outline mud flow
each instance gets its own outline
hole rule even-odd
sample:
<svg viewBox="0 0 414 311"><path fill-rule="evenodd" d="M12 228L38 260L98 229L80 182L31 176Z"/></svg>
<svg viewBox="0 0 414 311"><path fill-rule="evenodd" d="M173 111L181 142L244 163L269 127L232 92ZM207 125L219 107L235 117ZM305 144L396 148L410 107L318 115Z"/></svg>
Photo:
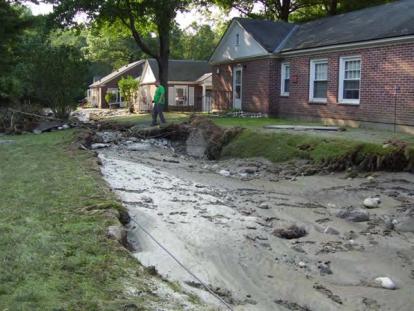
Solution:
<svg viewBox="0 0 414 311"><path fill-rule="evenodd" d="M349 179L343 174L327 174L323 176L293 176L282 167L260 160L234 160L215 162L191 158L178 152L167 140L125 140L99 151L104 177L128 209L131 216L236 310L414 310L414 177L407 173L377 173L373 176ZM172 281L178 281L187 290L197 294L214 310L227 310L132 222L129 226L129 240L135 249L134 255L144 266L154 266L160 274ZM368 198L376 200L369 210L363 203Z"/></svg>

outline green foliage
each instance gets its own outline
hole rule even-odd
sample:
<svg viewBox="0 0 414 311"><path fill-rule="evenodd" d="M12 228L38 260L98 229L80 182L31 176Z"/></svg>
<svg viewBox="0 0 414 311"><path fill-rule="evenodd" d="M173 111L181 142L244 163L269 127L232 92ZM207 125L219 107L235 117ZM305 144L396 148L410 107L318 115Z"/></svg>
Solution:
<svg viewBox="0 0 414 311"><path fill-rule="evenodd" d="M109 104L115 101L116 100L116 96L115 94L111 92L107 92L105 95L105 101Z"/></svg>
<svg viewBox="0 0 414 311"><path fill-rule="evenodd" d="M50 108L58 118L67 118L72 110L78 106L77 101L83 98L84 90L86 89L85 80L87 73L86 63L83 58L79 50L70 46L52 46L46 42L39 45L33 54L31 73L29 79L34 88L34 93L37 99L46 107Z"/></svg>
<svg viewBox="0 0 414 311"><path fill-rule="evenodd" d="M135 78L131 76L126 76L128 77L122 77L120 81L119 79L118 85L121 95L127 103L127 106L131 113L132 111L133 113L133 100L138 90L139 86L139 81L135 79Z"/></svg>

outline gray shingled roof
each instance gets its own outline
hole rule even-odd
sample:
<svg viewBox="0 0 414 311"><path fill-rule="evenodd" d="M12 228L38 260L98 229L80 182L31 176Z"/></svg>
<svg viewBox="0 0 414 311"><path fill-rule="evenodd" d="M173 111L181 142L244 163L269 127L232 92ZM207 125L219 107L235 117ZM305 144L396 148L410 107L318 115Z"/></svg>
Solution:
<svg viewBox="0 0 414 311"><path fill-rule="evenodd" d="M292 34L283 47L283 51L303 49L365 41L379 39L410 35L414 34L414 0L402 0L396 2L360 10L340 15L325 18L300 25Z"/></svg>
<svg viewBox="0 0 414 311"><path fill-rule="evenodd" d="M121 75L127 74L129 70L139 65L141 65L141 73L144 68L145 60L140 60L126 65L111 73L90 85L90 87L98 87L104 85L104 84L109 82L115 78L119 77Z"/></svg>
<svg viewBox="0 0 414 311"><path fill-rule="evenodd" d="M271 21L263 20L259 20L243 18L235 18L248 33L252 35L255 40L265 48L268 52L272 52L279 46L292 30L295 25L280 21L275 22Z"/></svg>
<svg viewBox="0 0 414 311"><path fill-rule="evenodd" d="M168 81L196 81L203 75L212 71L210 66L207 61L183 60L169 60L169 74ZM158 64L155 59L148 59L148 62L156 78L159 79L159 75Z"/></svg>

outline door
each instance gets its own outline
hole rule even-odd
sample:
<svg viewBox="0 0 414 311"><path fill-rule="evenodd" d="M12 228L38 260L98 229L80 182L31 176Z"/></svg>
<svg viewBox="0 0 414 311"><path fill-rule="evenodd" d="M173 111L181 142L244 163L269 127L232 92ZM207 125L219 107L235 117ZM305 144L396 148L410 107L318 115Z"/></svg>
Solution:
<svg viewBox="0 0 414 311"><path fill-rule="evenodd" d="M233 108L241 110L242 108L242 67L239 66L234 68L233 75Z"/></svg>

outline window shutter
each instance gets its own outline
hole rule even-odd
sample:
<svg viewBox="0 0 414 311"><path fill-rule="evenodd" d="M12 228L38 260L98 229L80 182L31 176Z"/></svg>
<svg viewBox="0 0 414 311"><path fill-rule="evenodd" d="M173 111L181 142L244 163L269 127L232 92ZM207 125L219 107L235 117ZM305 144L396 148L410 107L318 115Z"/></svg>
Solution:
<svg viewBox="0 0 414 311"><path fill-rule="evenodd" d="M169 87L168 90L168 105L171 106L175 104L175 91L174 87Z"/></svg>
<svg viewBox="0 0 414 311"><path fill-rule="evenodd" d="M194 87L189 87L189 106L194 106Z"/></svg>

